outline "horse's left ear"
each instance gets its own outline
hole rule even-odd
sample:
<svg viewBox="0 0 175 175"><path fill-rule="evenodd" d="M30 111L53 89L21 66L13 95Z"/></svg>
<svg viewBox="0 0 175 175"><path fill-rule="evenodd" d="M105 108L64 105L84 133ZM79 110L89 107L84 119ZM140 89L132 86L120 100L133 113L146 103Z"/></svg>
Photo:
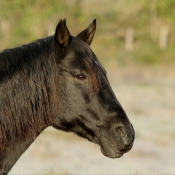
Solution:
<svg viewBox="0 0 175 175"><path fill-rule="evenodd" d="M96 27L96 19L94 19L92 23L87 27L89 28L87 28L78 34L77 37L84 41L85 42L89 45L90 45L93 39L95 33Z"/></svg>
<svg viewBox="0 0 175 175"><path fill-rule="evenodd" d="M56 28L55 34L55 38L56 44L57 44L59 49L62 51L66 48L68 47L70 39L70 33L67 27L66 23L66 19L62 20L60 20Z"/></svg>

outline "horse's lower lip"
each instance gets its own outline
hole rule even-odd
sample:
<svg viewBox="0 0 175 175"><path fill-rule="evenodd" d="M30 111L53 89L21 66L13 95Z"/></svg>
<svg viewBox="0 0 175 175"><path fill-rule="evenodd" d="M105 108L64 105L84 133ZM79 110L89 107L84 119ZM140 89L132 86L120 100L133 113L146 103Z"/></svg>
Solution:
<svg viewBox="0 0 175 175"><path fill-rule="evenodd" d="M110 158L118 158L122 157L124 153L119 151L117 147L116 148L113 146L109 142L106 138L106 136L105 138L104 136L100 138L100 143L99 143L102 154Z"/></svg>
<svg viewBox="0 0 175 175"><path fill-rule="evenodd" d="M119 158L123 156L123 153L118 153L116 152L112 149L108 150L110 151L105 151L101 146L100 150L101 149L102 154L106 156L106 157L113 158Z"/></svg>

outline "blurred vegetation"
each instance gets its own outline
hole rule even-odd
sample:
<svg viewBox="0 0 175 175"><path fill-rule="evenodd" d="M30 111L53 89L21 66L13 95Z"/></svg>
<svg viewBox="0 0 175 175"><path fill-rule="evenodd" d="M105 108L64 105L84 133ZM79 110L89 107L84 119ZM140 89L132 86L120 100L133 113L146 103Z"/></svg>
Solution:
<svg viewBox="0 0 175 175"><path fill-rule="evenodd" d="M0 45L0 50L11 47L15 47L49 35L53 34L58 21L62 18L67 18L67 24L72 34L75 35L89 25L91 21L95 18L97 19L97 31L92 47L99 59L104 61L111 60L115 61L120 64L130 63L153 64L171 64L175 59L175 7L175 0L95 0L54 0L50 1L44 0L1 0L0 5L0 36L1 40ZM125 32L128 27L132 27L134 31L134 49L131 51L126 51L125 46ZM158 45L160 29L165 26L167 26L169 30L168 46L161 50Z"/></svg>

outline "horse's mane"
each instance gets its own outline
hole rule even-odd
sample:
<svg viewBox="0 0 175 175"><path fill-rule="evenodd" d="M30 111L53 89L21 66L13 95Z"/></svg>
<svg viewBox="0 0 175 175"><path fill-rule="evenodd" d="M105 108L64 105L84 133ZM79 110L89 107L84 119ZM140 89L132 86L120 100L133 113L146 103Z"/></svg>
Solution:
<svg viewBox="0 0 175 175"><path fill-rule="evenodd" d="M54 57L53 44L53 37L49 37L47 38L38 40L32 43L15 48L11 49L7 49L0 53L0 151L2 151L6 146L10 146L15 140L17 135L26 135L29 137L36 137L35 132L37 131L38 123L41 123L42 118L47 115L49 115L43 119L45 123L50 124L51 120L49 108L48 104L49 98L49 91L48 87L52 82L47 76L47 72L51 70L46 70L49 66L45 66L49 64L52 65L53 59L50 57ZM43 107L43 103L46 103L44 110Z"/></svg>
<svg viewBox="0 0 175 175"><path fill-rule="evenodd" d="M23 65L31 65L32 62L40 57L48 57L48 56L51 52L51 48L50 46L53 41L53 37L47 37L49 38L40 39L36 41L26 45L22 45L22 46L10 49L7 49L0 53L0 82L4 79L13 75L17 72L21 70L22 67L23 69Z"/></svg>

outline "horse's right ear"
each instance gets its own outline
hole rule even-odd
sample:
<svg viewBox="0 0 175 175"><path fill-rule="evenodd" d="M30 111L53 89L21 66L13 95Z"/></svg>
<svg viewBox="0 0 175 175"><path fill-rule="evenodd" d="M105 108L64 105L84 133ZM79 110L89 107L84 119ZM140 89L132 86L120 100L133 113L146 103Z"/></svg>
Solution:
<svg viewBox="0 0 175 175"><path fill-rule="evenodd" d="M66 48L68 47L70 39L70 33L66 25L66 19L62 20L60 20L56 28L55 34L55 38L56 44L57 44L59 49L62 51Z"/></svg>

